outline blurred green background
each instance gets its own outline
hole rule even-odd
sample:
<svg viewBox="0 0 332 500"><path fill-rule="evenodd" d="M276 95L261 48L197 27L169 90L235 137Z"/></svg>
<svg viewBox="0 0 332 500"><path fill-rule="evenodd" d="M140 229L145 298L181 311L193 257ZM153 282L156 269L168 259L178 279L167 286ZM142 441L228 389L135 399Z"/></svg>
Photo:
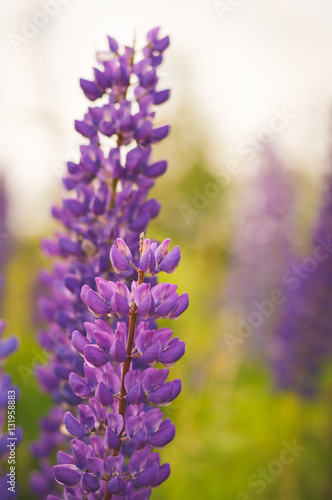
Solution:
<svg viewBox="0 0 332 500"><path fill-rule="evenodd" d="M177 120L171 136L155 153L156 157L167 157L170 161L169 171L157 183L152 193L162 204L161 214L151 225L147 235L157 239L171 236L173 244L179 244L183 253L181 264L170 280L179 284L180 293L187 291L190 296L190 309L175 323L165 321L186 344L186 355L172 370L173 378L180 377L184 383L181 395L165 412L176 423L177 433L175 440L161 452L162 460L171 463L172 477L152 494L155 500L185 499L230 500L320 500L332 498L332 418L332 370L326 369L321 387L315 399L304 401L294 394L279 393L274 390L267 356L253 357L242 347L230 353L222 337L229 320L220 303L232 253L232 234L235 216L243 181L231 182L201 210L195 210L190 217L183 217L183 204L192 209L194 193L213 180L211 160L208 155L209 141L189 113L183 111ZM29 473L36 465L29 451L29 442L38 436L38 419L50 405L50 399L39 391L32 371L34 362L46 362L46 357L35 340L34 314L36 294L35 281L39 269L46 263L39 251L39 238L15 241L11 258L5 271L1 302L2 315L7 321L6 334L15 333L20 337L21 349L9 359L6 367L21 390L17 414L18 423L24 428L25 441L17 450L17 475L21 490L20 499L33 499L27 487ZM296 176L300 202L303 207L298 237L300 245L306 238L314 215L304 207L319 196L318 185L303 174ZM283 450L294 443L300 447L290 464L280 464L279 458ZM191 136L184 135L189 120L191 125ZM44 234L52 232L52 223ZM266 478L257 483L259 474ZM220 169L224 160L220 158Z"/></svg>

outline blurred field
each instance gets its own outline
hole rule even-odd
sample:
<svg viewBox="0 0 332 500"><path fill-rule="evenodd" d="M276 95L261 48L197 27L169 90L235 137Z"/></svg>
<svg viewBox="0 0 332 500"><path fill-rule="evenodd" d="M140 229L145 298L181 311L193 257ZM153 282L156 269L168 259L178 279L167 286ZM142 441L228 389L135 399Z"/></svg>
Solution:
<svg viewBox="0 0 332 500"><path fill-rule="evenodd" d="M179 208L180 203L192 204L193 189L200 189L212 180L206 146L198 148L194 133L190 141L179 140L181 125L156 155L167 155L170 159L170 168L164 179L159 181L153 193L162 203L162 212L150 227L148 235L154 238L172 237L173 243L181 246L183 257L180 267L171 280L179 284L179 292L188 291L191 301L190 308L182 318L170 325L178 336L186 341L186 355L173 370L173 378L180 377L183 382L182 395L164 412L175 422L177 429L176 439L162 452L162 460L171 462L172 473L170 479L152 495L157 500L181 499L208 500L322 500L331 498L332 444L331 410L332 406L332 370L327 370L318 396L315 400L303 401L293 394L282 394L274 391L267 357L258 359L248 356L248 351L242 348L231 354L222 337L228 319L220 304L232 250L230 245L236 203L237 187L233 182L188 221L184 219ZM27 490L28 474L36 466L29 451L29 442L38 436L38 419L50 405L49 397L41 394L31 373L32 365L37 359L45 362L45 356L35 341L32 309L35 298L34 280L43 261L38 248L38 241L17 241L4 276L5 280L2 298L2 314L7 322L6 333L15 333L21 338L21 348L8 362L7 369L12 375L15 383L21 387L21 395L18 406L18 423L24 428L25 441L18 450L18 477L21 488L20 498L27 500L34 498ZM301 202L304 206L307 199L317 197L317 189L308 179L299 177L298 182L302 195ZM291 446L295 441L301 450L290 464L280 464L279 458L286 444ZM304 240L312 215L301 217L300 242ZM267 478L257 483L260 469L269 470Z"/></svg>

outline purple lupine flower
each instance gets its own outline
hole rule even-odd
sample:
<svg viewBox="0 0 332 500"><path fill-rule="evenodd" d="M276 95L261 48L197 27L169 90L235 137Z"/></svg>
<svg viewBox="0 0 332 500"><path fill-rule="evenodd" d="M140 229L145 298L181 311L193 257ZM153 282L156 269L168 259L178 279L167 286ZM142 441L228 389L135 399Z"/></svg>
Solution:
<svg viewBox="0 0 332 500"><path fill-rule="evenodd" d="M166 137L169 132L169 125L155 125L155 107L165 102L170 92L159 87L157 71L169 42L168 37L160 38L158 28L148 33L146 45L141 52L129 47L121 48L113 38L108 37L109 51L97 53L99 68L95 68L93 81L81 79L81 87L87 98L94 102L82 119L75 122L75 128L84 138L79 163L67 162L68 170L63 180L64 185L69 194L60 207L53 207L52 215L64 227L54 237L43 242L43 251L55 261L52 271L41 272L41 283L44 291L39 300L39 308L46 327L37 334L41 345L51 355L47 367L36 368L42 389L52 394L55 406L70 405L64 423L80 438L91 430L92 422L104 415L106 406L119 404L116 398L122 363L128 357L126 340L129 333L129 319L133 301L137 301L137 311L146 324L141 320L136 328L153 332L147 338L143 338L132 364L137 370L141 366L152 366L160 359L169 367L184 354L184 345L177 339L169 340L168 333L156 330L155 319L162 317L177 318L188 306L187 294L178 295L173 284L156 288L156 276L160 271L173 272L179 263L180 252L177 246L171 256L164 245L154 257L152 251L158 248L158 243L145 240L146 251L139 252L139 235L159 213L160 205L155 199L149 199L149 191L157 178L166 172L167 164L166 160L152 161L152 146ZM64 449L62 430L53 437L42 431L41 441L49 441L39 448L36 442L31 449L41 458L42 469L48 471L51 464L46 455L40 456L40 450L54 451L60 446ZM32 481L35 494L45 499L47 491L56 496L56 482L52 487L35 474ZM131 374L126 382L131 401L141 400L144 395L140 382L132 379ZM141 258L143 270L151 275L142 283L134 283L136 270ZM83 474L84 488L93 489L96 482ZM167 393L166 403L178 391L178 382ZM88 396L92 415L81 408ZM121 489L121 482L115 479L112 488ZM108 430L109 439L115 436Z"/></svg>
<svg viewBox="0 0 332 500"><path fill-rule="evenodd" d="M224 337L226 343L232 351L245 339L245 347L256 354L261 354L266 351L268 343L267 334L280 311L280 305L273 302L273 292L277 289L283 290L282 274L287 268L292 251L291 244L291 237L293 224L292 217L294 202L294 191L287 172L275 155L271 147L266 146L260 154L258 171L245 187L242 204L233 242L231 269L225 291L223 295L223 308L233 313L230 328Z"/></svg>
<svg viewBox="0 0 332 500"><path fill-rule="evenodd" d="M5 326L5 322L0 319L0 484L1 498L8 500L17 498L18 492L15 480L9 476L8 461L10 457L10 453L15 453L15 449L19 444L22 439L22 432L21 428L16 426L16 404L19 393L18 388L12 385L10 376L4 373L2 366L8 356L14 352L18 346L18 340L14 335L3 339L2 336ZM13 448L8 447L9 443ZM12 479L12 484L9 482Z"/></svg>
<svg viewBox="0 0 332 500"><path fill-rule="evenodd" d="M332 231L332 176L330 171L325 180L325 192L316 223L313 229L310 247L305 256L295 255L290 259L285 277L288 288L284 307L272 341L271 351L276 385L280 390L295 390L301 395L311 397L316 393L323 368L332 357L332 337L331 333L332 311L332 304L330 292L332 284L332 249L331 245Z"/></svg>
<svg viewBox="0 0 332 500"><path fill-rule="evenodd" d="M65 428L74 438L71 443L72 454L58 452L58 464L54 468L54 476L57 482L65 486L63 499L71 494L80 499L91 494L94 499L109 499L113 496L130 499L149 498L152 489L160 485L170 474L170 464L160 465L159 455L151 449L162 449L175 438L175 427L169 418L165 419L160 407L169 405L181 392L181 381L177 379L168 381L169 368L154 368L158 362L167 367L174 365L185 353L185 344L176 337L172 338L172 330L166 328L156 329L151 327L155 317L166 317L176 320L188 306L188 297L186 293L179 297L175 291L176 286L165 283L151 287L151 283L144 282L146 272L156 274L156 257L160 252L160 246L167 249L160 262L168 261L167 270L170 274L179 263L181 253L178 247L168 253L169 239L160 245L145 239L143 233L140 237L140 256L129 265L136 270L138 279L131 282L130 290L125 283L96 278L96 292L84 284L81 294L83 301L96 318L95 323L85 323L86 336L75 330L72 335L72 343L84 360L84 377L72 372L69 376L69 383L74 394L84 401L78 407L78 412L67 411L64 417ZM155 262L149 271L143 271L144 255L150 252L149 262ZM121 240L118 244L120 256L129 255L125 242ZM98 299L108 305L102 320ZM113 248L110 253L111 261L119 257ZM111 325L106 321L107 316L117 319ZM122 310L118 296L122 299L126 307ZM146 301L149 305L143 307L140 313L140 306ZM117 271L122 274L122 265L112 266L121 268ZM163 291L153 292L161 286ZM158 312L163 306L163 313Z"/></svg>

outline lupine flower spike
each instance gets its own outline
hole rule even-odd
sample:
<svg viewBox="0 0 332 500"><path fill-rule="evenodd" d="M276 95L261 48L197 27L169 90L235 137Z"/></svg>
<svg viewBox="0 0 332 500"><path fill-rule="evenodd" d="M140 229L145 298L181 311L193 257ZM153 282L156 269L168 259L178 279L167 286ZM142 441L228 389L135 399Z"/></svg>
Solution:
<svg viewBox="0 0 332 500"><path fill-rule="evenodd" d="M283 390L293 390L306 397L311 397L316 394L324 367L332 357L332 339L331 332L332 310L331 290L332 282L331 238L332 230L332 170L325 179L325 192L318 218L312 233L311 247L305 259L301 256L295 255L289 260L287 280L288 287L285 304L272 343L273 363L276 386Z"/></svg>
<svg viewBox="0 0 332 500"><path fill-rule="evenodd" d="M93 499L112 498L145 499L150 497L151 489L160 485L170 474L170 464L160 465L159 455L151 449L162 449L175 437L175 427L169 419L164 419L160 407L169 405L181 392L181 380L166 381L170 370L154 368L159 361L164 367L172 367L185 353L185 343L172 335L172 330L166 328L156 329L152 326L156 317L176 319L188 308L188 297L186 293L179 296L176 292L177 287L168 283L152 286L144 281L145 275L160 273L156 263L162 249L169 247L169 240L165 240L160 246L141 235L139 260L135 264L123 239L111 248L110 256L113 267L115 257L119 274L127 271L118 263L124 258L137 271L137 280L133 280L130 286L96 277L97 293L85 284L81 293L83 301L96 318L100 317L102 308L105 316L117 319L112 328L105 319L98 319L93 323L86 323L86 337L78 331L73 332L72 343L84 360L84 377L72 372L69 377L69 383L74 393L85 402L78 406L78 413L67 412L64 417L64 423L67 430L74 438L71 443L71 454L58 452L58 465L54 467L54 474L57 481L65 486L65 498L75 494L74 498L82 498L89 493ZM167 261L167 272L171 274L178 265L181 257L180 249L176 246L174 251L164 251L159 263ZM144 271L146 261L153 263L150 270ZM55 500L56 496L49 496L49 500Z"/></svg>
<svg viewBox="0 0 332 500"><path fill-rule="evenodd" d="M177 295L177 286L164 283L157 286L157 275L161 272L172 273L180 262L180 249L176 247L169 251L169 239L160 244L138 236L158 214L160 206L156 200L148 198L150 189L167 168L166 160L151 161L152 147L168 135L169 125L155 125L155 109L169 98L170 90L159 88L158 68L169 43L169 37L160 37L159 27L148 32L146 46L137 52L135 46L121 48L113 38L108 37L109 51L97 53L98 67L94 68L94 80L81 79L81 87L87 98L94 103L82 119L75 122L75 128L84 138L79 163L68 162L68 171L63 180L64 186L71 194L60 207L53 207L53 215L65 228L43 244L43 250L55 261L52 272L42 271L40 279L44 291L39 301L39 308L46 327L37 333L41 346L50 353L49 365L37 367L37 374L42 389L52 394L54 406L49 415L41 420L41 438L30 447L40 462L40 471L34 473L30 481L35 495L44 499L49 495L58 495L59 490L53 474L51 457L60 449L54 475L58 483L65 484L65 498L99 498L103 495L117 495L125 490L130 498L147 498L150 490L168 476L168 466L159 466L158 456L149 447L162 447L175 431L169 420L162 421L161 409L148 407L169 404L180 391L180 381L166 382L168 370L184 353L184 344L177 338L171 339L172 331L167 328L157 329L156 318L176 319L188 306L188 295ZM164 370L155 368L157 361L164 365ZM124 457L131 456L130 469ZM71 445L72 455L66 454ZM75 438L71 442L68 433Z"/></svg>

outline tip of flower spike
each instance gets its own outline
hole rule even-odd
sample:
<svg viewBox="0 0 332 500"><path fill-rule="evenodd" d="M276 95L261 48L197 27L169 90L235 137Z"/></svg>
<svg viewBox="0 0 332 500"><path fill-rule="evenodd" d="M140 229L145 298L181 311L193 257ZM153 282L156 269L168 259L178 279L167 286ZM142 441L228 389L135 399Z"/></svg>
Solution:
<svg viewBox="0 0 332 500"><path fill-rule="evenodd" d="M112 52L117 53L119 48L118 42L112 37L110 36L106 37L108 38L109 47Z"/></svg>
<svg viewBox="0 0 332 500"><path fill-rule="evenodd" d="M117 246L113 244L110 251L110 261L113 268L117 274L120 274L127 271L130 267L130 263L126 257Z"/></svg>

